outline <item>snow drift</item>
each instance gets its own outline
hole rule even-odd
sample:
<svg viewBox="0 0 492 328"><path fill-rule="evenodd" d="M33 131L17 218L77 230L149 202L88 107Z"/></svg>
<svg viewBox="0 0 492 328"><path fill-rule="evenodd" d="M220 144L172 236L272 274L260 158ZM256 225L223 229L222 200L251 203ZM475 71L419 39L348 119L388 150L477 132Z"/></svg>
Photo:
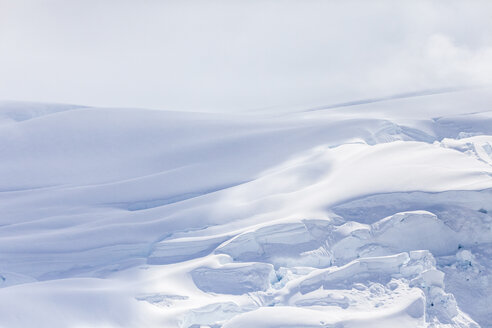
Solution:
<svg viewBox="0 0 492 328"><path fill-rule="evenodd" d="M114 109L27 103L0 103L0 327L394 327L489 327L492 323L490 308L492 300L492 114L490 89L480 89L303 112L261 115L198 114L136 109Z"/></svg>

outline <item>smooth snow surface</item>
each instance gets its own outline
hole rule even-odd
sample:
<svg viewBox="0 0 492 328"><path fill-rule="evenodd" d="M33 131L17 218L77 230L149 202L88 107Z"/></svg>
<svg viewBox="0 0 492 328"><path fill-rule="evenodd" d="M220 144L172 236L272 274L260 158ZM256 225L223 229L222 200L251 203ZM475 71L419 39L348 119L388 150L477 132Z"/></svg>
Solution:
<svg viewBox="0 0 492 328"><path fill-rule="evenodd" d="M0 106L0 327L221 327L225 328L256 327L492 327L492 89L486 88L285 114L242 115L184 113L136 109L89 108L80 106L1 102Z"/></svg>

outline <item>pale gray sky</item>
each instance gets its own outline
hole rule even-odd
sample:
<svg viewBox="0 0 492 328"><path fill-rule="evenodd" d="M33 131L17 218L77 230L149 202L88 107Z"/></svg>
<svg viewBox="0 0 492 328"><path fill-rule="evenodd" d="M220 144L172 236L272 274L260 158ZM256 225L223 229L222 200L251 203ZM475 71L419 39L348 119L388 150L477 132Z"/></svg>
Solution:
<svg viewBox="0 0 492 328"><path fill-rule="evenodd" d="M98 106L148 107L173 110L222 111L248 110L268 107L285 108L302 108L411 91L452 86L492 83L492 0L382 1L277 0L273 1L240 0L0 0L0 99L71 103Z"/></svg>

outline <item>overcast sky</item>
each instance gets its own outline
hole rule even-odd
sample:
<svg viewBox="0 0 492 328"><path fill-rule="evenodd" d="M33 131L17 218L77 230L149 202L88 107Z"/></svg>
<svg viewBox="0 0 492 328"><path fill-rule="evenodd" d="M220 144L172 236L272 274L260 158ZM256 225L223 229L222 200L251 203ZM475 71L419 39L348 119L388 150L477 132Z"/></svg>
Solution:
<svg viewBox="0 0 492 328"><path fill-rule="evenodd" d="M454 86L492 83L492 0L382 1L277 0L273 1L239 0L168 0L0 0L0 99L69 103L102 106L146 107L175 110L212 111L232 111L268 108L303 108L398 93Z"/></svg>

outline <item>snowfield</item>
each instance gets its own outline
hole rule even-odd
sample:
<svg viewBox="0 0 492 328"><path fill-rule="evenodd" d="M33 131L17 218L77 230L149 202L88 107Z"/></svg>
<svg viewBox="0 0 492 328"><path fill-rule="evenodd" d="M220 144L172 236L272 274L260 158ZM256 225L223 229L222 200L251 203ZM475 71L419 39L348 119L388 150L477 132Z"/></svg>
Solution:
<svg viewBox="0 0 492 328"><path fill-rule="evenodd" d="M237 114L215 114L7 102L0 103L0 327L162 327L195 328L328 327L332 328L377 327L492 327L492 88L482 88L388 99L288 113Z"/></svg>

